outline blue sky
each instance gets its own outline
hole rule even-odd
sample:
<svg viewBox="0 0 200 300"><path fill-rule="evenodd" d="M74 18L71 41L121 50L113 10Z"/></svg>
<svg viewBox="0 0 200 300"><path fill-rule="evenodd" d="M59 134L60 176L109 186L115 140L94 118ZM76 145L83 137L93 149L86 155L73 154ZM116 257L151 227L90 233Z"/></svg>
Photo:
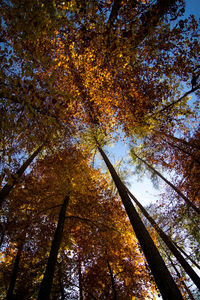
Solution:
<svg viewBox="0 0 200 300"><path fill-rule="evenodd" d="M195 16L199 18L200 16L200 0L186 0L186 15L194 14Z"/></svg>

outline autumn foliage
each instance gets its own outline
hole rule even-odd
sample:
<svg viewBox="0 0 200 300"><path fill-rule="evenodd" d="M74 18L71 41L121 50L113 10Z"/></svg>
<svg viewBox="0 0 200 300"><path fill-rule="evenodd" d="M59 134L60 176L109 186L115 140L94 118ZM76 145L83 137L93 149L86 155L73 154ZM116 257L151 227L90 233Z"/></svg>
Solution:
<svg viewBox="0 0 200 300"><path fill-rule="evenodd" d="M199 113L199 79L200 75L199 54L199 23L194 16L184 17L184 4L183 0L131 1L86 1L82 0L54 1L3 0L0 7L1 17L0 50L1 97L0 101L1 117L0 143L1 147L0 176L1 181L0 202L1 209L0 240L0 299L8 299L154 299L160 292L164 300L176 294L178 299L197 298L200 280L197 274L194 280L184 271L156 232L142 215L142 211L131 206L130 195L106 155L106 144L119 142L128 144L138 177L144 172L150 172L154 181L166 176L166 185L160 200L146 210L170 238L184 251L189 251L191 257L198 264L199 259L198 246L200 239L195 229L199 221L199 170L200 158ZM166 286L159 281L159 275L154 268L154 256L142 242L143 238L151 243L166 273ZM110 172L109 176L100 165L100 156L96 156L99 151ZM146 232L137 233L137 221L131 220L132 212ZM48 293L44 281L51 277L48 286ZM111 188L111 176L117 190ZM167 284L174 287L167 291Z"/></svg>

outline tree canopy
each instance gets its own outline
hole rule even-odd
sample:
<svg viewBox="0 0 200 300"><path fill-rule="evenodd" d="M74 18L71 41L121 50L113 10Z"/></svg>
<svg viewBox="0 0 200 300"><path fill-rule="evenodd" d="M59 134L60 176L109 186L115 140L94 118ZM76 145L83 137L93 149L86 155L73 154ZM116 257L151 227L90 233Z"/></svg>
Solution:
<svg viewBox="0 0 200 300"><path fill-rule="evenodd" d="M199 52L200 22L194 16L184 17L185 5L183 0L132 1L128 0L68 0L31 1L25 0L3 0L0 6L1 17L0 50L1 95L0 99L1 119L0 143L1 147L0 175L1 180L0 203L1 215L0 234L1 257L0 274L1 282L0 299L154 299L157 293L165 299L196 299L200 287L200 279L196 271L199 260L198 246L199 240L198 234L200 203L199 168L200 160L199 125L200 69ZM163 179L166 185L160 200L146 209L130 193L113 166L105 149L108 143L120 142L129 145L131 160L139 177L145 172L150 172L159 182ZM110 173L99 167L98 151ZM110 181L115 184L116 190L110 186ZM135 209L133 199L139 207ZM126 170L126 176L132 176ZM186 255L190 253L192 261Z"/></svg>

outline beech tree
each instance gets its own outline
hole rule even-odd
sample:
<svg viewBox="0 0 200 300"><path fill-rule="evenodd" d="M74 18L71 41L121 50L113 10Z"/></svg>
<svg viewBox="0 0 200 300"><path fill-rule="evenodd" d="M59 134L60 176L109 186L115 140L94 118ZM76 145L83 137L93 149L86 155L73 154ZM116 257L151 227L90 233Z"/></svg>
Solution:
<svg viewBox="0 0 200 300"><path fill-rule="evenodd" d="M138 249L144 251L152 273L164 299L172 298L183 299L181 294L160 256L156 247L156 235L151 239L129 197L127 191L101 148L99 150L108 165L136 234L132 230L118 196L109 190L107 175L99 170L91 152L90 142L84 139L89 130L99 131L103 138L126 141L130 145L140 145L140 156L148 164L174 171L174 180L171 184L196 211L189 210L187 215L181 198L169 192L166 198L173 200L171 227L177 229L177 234L182 230L179 220L188 225L187 232L191 239L197 243L198 237L192 224L197 220L196 213L199 209L199 88L199 24L193 15L184 20L184 0L132 1L74 1L53 1L3 0L0 7L1 17L1 92L0 108L2 112L0 137L1 153L1 214L1 255L3 260L0 272L3 283L1 294L6 298L6 293L21 299L41 297L45 299L72 297L84 299L114 299L138 297L146 297L155 291L155 284L145 265L143 254L139 254ZM57 251L53 251L53 238L60 227L58 220L59 211L67 194L71 199L63 215ZM41 295L48 268L52 262L50 290ZM23 247L17 256L19 245L16 238L27 228ZM163 221L170 220L161 208ZM198 101L189 101L194 93ZM99 280L91 279L99 274ZM16 265L12 257L13 252L16 259ZM39 156L40 149L44 159ZM154 255L149 250L150 244Z"/></svg>
<svg viewBox="0 0 200 300"><path fill-rule="evenodd" d="M61 244L63 231L65 218L66 211L69 200L69 196L67 195L64 200L60 211L58 222L54 236L52 243L51 249L48 260L46 269L40 288L38 296L38 299L48 299L50 298L50 294L53 281L54 274L59 250Z"/></svg>
<svg viewBox="0 0 200 300"><path fill-rule="evenodd" d="M141 245L142 249L149 264L152 272L154 276L155 280L164 299L170 298L170 295L182 299L180 292L176 286L161 257L156 247L148 234L133 205L132 204L127 192L125 188L110 162L105 154L102 149L98 145L98 149L102 156L107 166L116 185L121 198L125 207L127 213L136 235ZM150 247L151 251L148 250Z"/></svg>

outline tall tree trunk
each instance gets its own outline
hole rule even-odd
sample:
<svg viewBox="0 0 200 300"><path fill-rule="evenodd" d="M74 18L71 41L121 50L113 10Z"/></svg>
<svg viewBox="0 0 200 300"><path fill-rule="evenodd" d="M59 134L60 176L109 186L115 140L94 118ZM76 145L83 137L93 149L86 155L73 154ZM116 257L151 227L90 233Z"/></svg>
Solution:
<svg viewBox="0 0 200 300"><path fill-rule="evenodd" d="M160 254L138 214L129 197L126 189L106 155L98 144L98 149L101 154L103 159L107 166L114 181L127 213L131 223L134 231L144 253L157 285L164 300L167 299L183 299L181 294L179 290L167 268Z"/></svg>
<svg viewBox="0 0 200 300"><path fill-rule="evenodd" d="M69 196L66 196L60 210L60 212L57 227L54 235L48 260L47 265L43 279L41 283L39 292L37 300L49 300L50 298L50 294L53 281L54 274L56 265L58 252L61 244L63 232L66 211L69 200Z"/></svg>
<svg viewBox="0 0 200 300"><path fill-rule="evenodd" d="M185 200L186 204L193 208L199 215L200 213L200 209L183 194L178 188L169 181L159 172L145 161L145 160L141 158L132 150L131 153L141 161L157 175L174 190L175 190L178 195L183 199Z"/></svg>
<svg viewBox="0 0 200 300"><path fill-rule="evenodd" d="M39 153L42 149L44 145L43 144L37 148L33 153L23 164L14 175L12 175L11 181L10 179L6 185L1 189L0 194L0 208L1 208L3 203L5 199L9 194L12 189L19 179L20 179L24 172L35 158Z"/></svg>
<svg viewBox="0 0 200 300"><path fill-rule="evenodd" d="M108 258L107 260L107 264L111 280L113 295L113 300L117 300L118 298L117 297L117 293L115 285L115 282L111 267Z"/></svg>
<svg viewBox="0 0 200 300"><path fill-rule="evenodd" d="M180 247L179 246L175 241L172 241L176 248L187 257L187 259L191 261L191 263L195 265L195 267L199 269L200 271L200 265L197 264L191 257L192 256L190 256Z"/></svg>
<svg viewBox="0 0 200 300"><path fill-rule="evenodd" d="M121 2L123 1L120 0L114 0L112 7L111 13L110 14L106 25L107 29L107 33L109 36L109 32L112 27L115 20L118 14L119 10L121 6Z"/></svg>
<svg viewBox="0 0 200 300"><path fill-rule="evenodd" d="M170 142L161 137L162 140L173 148L177 148L180 152L182 152L191 157L193 161L197 163L199 166L200 164L200 160L195 157L194 154L193 154L190 152L189 152L181 147Z"/></svg>
<svg viewBox="0 0 200 300"><path fill-rule="evenodd" d="M143 214L151 224L161 238L165 243L169 249L173 254L179 262L185 271L189 276L197 287L200 289L200 279L199 277L193 269L188 263L182 255L177 249L170 238L167 236L157 224L154 220L148 213L145 209L135 197L133 196L131 192L127 189L128 192L131 197L138 207L139 207Z"/></svg>
<svg viewBox="0 0 200 300"><path fill-rule="evenodd" d="M59 283L61 296L61 300L65 300L65 294L63 285L62 281L61 274L59 274L59 279L58 277Z"/></svg>
<svg viewBox="0 0 200 300"><path fill-rule="evenodd" d="M20 260L22 251L23 249L25 238L25 233L24 235L19 243L18 248L17 254L15 259L14 266L12 272L12 274L9 286L7 293L6 300L12 300L13 296L13 293L17 277L19 265Z"/></svg>
<svg viewBox="0 0 200 300"><path fill-rule="evenodd" d="M78 270L79 284L79 299L82 300L83 300L83 292L82 279L82 275L81 264L81 260L79 255L78 260Z"/></svg>
<svg viewBox="0 0 200 300"><path fill-rule="evenodd" d="M175 142L177 142L186 146L187 147L194 148L200 150L200 149L199 145L195 144L195 140L194 142L188 142L185 140L181 138L178 138L168 133L163 132L165 131L160 131L153 129L152 131L157 135L165 136L166 137Z"/></svg>
<svg viewBox="0 0 200 300"><path fill-rule="evenodd" d="M168 258L177 275L177 276L180 280L181 278L182 277L180 273L176 267L170 256L168 254ZM184 280L181 280L183 286L187 292L191 300L195 300L190 290L186 284Z"/></svg>
<svg viewBox="0 0 200 300"><path fill-rule="evenodd" d="M4 223L3 226L1 223L0 226L0 233L1 237L0 238L0 249L3 243L6 231Z"/></svg>

